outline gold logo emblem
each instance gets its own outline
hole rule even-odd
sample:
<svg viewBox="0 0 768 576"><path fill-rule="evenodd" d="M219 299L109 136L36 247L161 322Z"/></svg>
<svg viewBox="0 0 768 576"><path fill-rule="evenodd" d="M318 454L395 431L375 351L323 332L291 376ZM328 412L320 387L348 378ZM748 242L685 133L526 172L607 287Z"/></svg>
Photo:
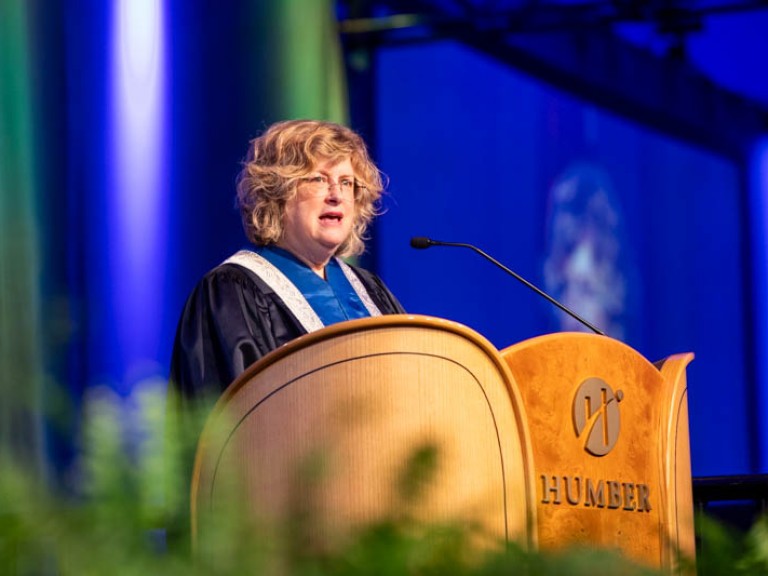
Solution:
<svg viewBox="0 0 768 576"><path fill-rule="evenodd" d="M592 377L584 381L577 390L573 401L573 419L576 436L582 440L584 449L589 453L595 456L604 456L612 450L618 440L620 429L620 415L618 403L623 399L623 393L620 389L614 392L610 386L600 378Z"/></svg>

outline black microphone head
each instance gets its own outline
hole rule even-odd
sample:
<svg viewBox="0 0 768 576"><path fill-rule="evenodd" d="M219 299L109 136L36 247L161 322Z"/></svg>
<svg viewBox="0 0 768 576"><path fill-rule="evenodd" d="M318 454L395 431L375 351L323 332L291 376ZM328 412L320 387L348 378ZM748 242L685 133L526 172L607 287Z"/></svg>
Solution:
<svg viewBox="0 0 768 576"><path fill-rule="evenodd" d="M428 248L434 244L429 238L425 237L412 237L410 241L411 247L417 249L424 249Z"/></svg>

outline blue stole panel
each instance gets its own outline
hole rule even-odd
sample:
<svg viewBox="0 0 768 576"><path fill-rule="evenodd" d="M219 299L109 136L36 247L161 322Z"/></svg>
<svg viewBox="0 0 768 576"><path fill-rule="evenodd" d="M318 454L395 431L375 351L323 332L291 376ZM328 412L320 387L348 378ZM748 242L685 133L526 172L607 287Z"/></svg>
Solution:
<svg viewBox="0 0 768 576"><path fill-rule="evenodd" d="M326 267L326 281L321 278L305 264L288 251L274 246L263 246L254 250L260 255L281 271L299 290L325 326L350 319L364 318L371 316L347 279L335 258L331 259Z"/></svg>

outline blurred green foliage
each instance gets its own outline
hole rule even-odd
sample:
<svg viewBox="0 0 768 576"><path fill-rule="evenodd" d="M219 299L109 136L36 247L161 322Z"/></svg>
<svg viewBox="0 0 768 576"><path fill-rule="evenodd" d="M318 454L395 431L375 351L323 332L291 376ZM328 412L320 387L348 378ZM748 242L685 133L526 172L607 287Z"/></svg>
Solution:
<svg viewBox="0 0 768 576"><path fill-rule="evenodd" d="M278 574L292 576L353 575L461 575L486 576L507 574L595 576L621 574L655 574L653 570L635 565L614 551L575 549L558 552L531 552L513 544L481 552L473 548L471 530L465 526L420 524L398 510L392 516L362 528L333 546L312 546L300 525L312 519L301 516L283 526L262 526L233 501L227 512L207 519L206 539L201 540L193 557L184 543L189 534L172 528L188 518L188 476L189 440L170 434L166 425L164 396L157 387L137 393L130 442L126 442L126 412L122 403L106 391L89 400L78 464L78 493L63 493L47 485L18 462L2 456L0 479L0 574L7 575L196 575ZM747 534L738 533L705 517L697 521L703 552L696 559L699 574L768 574L768 520L761 518ZM405 507L429 488L429 477L438 464L439 455L432 447L420 447L404 465L399 486Z"/></svg>

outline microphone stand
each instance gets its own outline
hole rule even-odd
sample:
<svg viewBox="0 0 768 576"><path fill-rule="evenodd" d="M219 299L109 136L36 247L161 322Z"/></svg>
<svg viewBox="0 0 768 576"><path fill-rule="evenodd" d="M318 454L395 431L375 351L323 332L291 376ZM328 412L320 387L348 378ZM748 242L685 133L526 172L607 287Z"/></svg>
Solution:
<svg viewBox="0 0 768 576"><path fill-rule="evenodd" d="M509 274L535 292L597 334L605 336L605 333L555 299L503 264L474 245L463 243L446 242L434 240L424 237L415 237L411 239L411 247L418 249L424 249L434 246L443 246L467 248L472 250L488 260Z"/></svg>

